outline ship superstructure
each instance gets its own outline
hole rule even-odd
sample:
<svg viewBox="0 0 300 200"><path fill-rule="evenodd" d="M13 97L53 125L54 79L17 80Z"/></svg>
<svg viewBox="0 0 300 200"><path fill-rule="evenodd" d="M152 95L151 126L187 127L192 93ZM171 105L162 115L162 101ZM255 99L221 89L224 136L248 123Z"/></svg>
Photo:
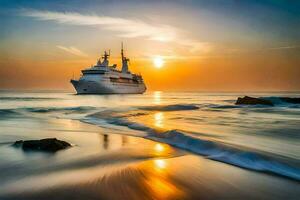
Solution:
<svg viewBox="0 0 300 200"><path fill-rule="evenodd" d="M117 70L117 64L109 65L110 52L104 51L104 55L100 58L97 61L96 65L92 66L89 68L82 70L82 74L79 80L71 79L71 82L78 94L140 94L146 92L146 87L144 83L143 79L141 75L131 73L128 66L129 60L124 54L123 43L122 45L121 52L122 66L121 70Z"/></svg>

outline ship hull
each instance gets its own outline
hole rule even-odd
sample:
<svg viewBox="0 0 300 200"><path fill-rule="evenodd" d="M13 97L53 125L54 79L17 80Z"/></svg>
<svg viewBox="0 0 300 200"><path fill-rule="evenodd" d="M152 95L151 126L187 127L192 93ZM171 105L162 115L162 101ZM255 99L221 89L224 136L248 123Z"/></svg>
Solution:
<svg viewBox="0 0 300 200"><path fill-rule="evenodd" d="M129 84L125 83L121 83L105 82L97 81L77 80L73 80L69 81L71 82L75 89L78 95L79 94L141 94L145 92L146 91L146 87L144 83Z"/></svg>

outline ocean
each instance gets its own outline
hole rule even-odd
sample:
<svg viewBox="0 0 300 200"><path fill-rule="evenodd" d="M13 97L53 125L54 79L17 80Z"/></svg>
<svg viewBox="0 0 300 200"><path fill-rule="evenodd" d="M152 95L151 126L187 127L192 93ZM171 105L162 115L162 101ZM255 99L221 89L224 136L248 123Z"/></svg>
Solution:
<svg viewBox="0 0 300 200"><path fill-rule="evenodd" d="M292 92L262 93L215 93L193 92L148 92L142 95L77 95L65 92L30 92L0 91L0 172L2 192L6 192L11 189L11 184L18 179L40 172L47 173L54 171L64 162L82 160L97 152L101 152L106 149L114 150L119 148L132 140L134 145L138 145L139 138L145 139L172 146L180 150L215 161L247 170L264 173L300 182L300 105L282 102L278 97L299 97L300 93ZM74 146L69 150L52 156L42 153L25 153L11 146L17 140L38 139L52 137L70 142ZM236 98L244 95L267 98L273 102L274 106L253 105L255 106L235 105ZM53 164L51 170L45 166L48 162ZM30 171L35 164L35 172ZM107 141L108 139L113 142L109 145ZM101 137L101 142L96 139Z"/></svg>

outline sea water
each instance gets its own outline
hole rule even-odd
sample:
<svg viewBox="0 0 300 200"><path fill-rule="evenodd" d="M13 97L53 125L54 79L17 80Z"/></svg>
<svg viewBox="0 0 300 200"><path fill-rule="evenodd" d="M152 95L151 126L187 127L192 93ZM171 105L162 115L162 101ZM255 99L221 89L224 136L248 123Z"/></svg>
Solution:
<svg viewBox="0 0 300 200"><path fill-rule="evenodd" d="M17 165L16 161L20 162L17 151L10 149L10 145L16 140L37 139L48 137L60 137L59 133L52 134L50 131L61 125L57 124L59 120L74 120L100 127L105 130L106 134L114 133L139 137L166 143L202 156L211 159L251 170L271 173L300 181L300 105L284 103L278 97L284 96L289 97L299 97L300 93L293 92L269 93L214 93L192 92L150 92L140 95L77 95L66 92L29 92L1 91L0 96L0 167L7 167ZM273 102L275 106L267 106L261 105L247 106L235 105L236 98L245 95L267 98ZM85 140L94 130L89 130L87 134L79 135L74 131L74 136Z"/></svg>

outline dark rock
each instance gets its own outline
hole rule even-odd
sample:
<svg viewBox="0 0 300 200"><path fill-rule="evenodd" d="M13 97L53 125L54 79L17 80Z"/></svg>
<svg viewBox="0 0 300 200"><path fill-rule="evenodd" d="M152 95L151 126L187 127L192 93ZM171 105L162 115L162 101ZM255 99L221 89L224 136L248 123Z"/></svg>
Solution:
<svg viewBox="0 0 300 200"><path fill-rule="evenodd" d="M33 150L49 152L55 152L59 150L65 149L71 146L70 144L64 141L59 140L55 138L45 138L47 139L36 140L32 140L22 141L24 140L16 141L13 145L13 146L18 147L22 147L23 150Z"/></svg>
<svg viewBox="0 0 300 200"><path fill-rule="evenodd" d="M237 105L243 104L246 105L258 105L256 104L265 105L274 106L274 104L269 100L264 99L260 98L257 98L246 96L242 98L240 97L239 96L236 102Z"/></svg>
<svg viewBox="0 0 300 200"><path fill-rule="evenodd" d="M21 147L23 143L23 140L18 140L20 141L17 141L12 145L16 147Z"/></svg>
<svg viewBox="0 0 300 200"><path fill-rule="evenodd" d="M300 104L300 98L296 98L286 97L280 97L280 100L288 103Z"/></svg>

